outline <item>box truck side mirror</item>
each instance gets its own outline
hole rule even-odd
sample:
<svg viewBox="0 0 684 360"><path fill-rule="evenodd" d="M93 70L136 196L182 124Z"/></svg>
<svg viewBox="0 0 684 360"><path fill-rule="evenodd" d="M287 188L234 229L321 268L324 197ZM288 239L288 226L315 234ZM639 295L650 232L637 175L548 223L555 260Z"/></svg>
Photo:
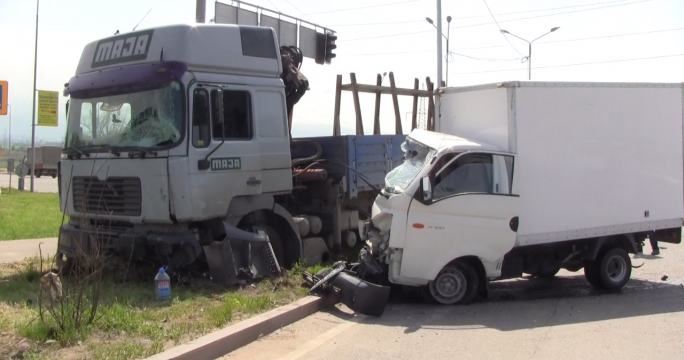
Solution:
<svg viewBox="0 0 684 360"><path fill-rule="evenodd" d="M423 177L421 180L421 184L423 200L426 201L430 201L432 198L432 192L430 178L428 177Z"/></svg>

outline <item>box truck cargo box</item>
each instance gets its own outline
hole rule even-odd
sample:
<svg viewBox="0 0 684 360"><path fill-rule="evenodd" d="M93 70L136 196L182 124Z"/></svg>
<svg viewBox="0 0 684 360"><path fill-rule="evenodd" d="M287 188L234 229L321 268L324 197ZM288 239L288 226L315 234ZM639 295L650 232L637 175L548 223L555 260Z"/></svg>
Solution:
<svg viewBox="0 0 684 360"><path fill-rule="evenodd" d="M520 222L516 245L527 245L666 227L680 227L684 210L682 146L683 139L682 84L508 82L485 86L445 89L441 101L442 111L441 132L491 144L501 150L516 153L514 192L520 196Z"/></svg>

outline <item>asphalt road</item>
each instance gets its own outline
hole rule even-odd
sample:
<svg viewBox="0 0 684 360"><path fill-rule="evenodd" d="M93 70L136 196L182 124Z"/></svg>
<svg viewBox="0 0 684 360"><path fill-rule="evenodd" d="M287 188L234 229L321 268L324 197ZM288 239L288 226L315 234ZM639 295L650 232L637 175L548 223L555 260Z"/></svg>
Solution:
<svg viewBox="0 0 684 360"><path fill-rule="evenodd" d="M58 191L57 180L49 176L43 176L40 178L34 178L34 192L50 192L57 193ZM0 172L0 187L5 188L9 186L9 174L5 172ZM24 182L24 191L30 191L30 187L31 181L30 176L26 176ZM18 186L18 177L13 174L12 177L12 188L17 190Z"/></svg>
<svg viewBox="0 0 684 360"><path fill-rule="evenodd" d="M632 279L621 293L611 294L594 291L588 284L581 269L578 273L561 272L557 278L551 280L523 279L493 283L488 301L464 306L429 306L421 303L401 302L389 304L381 318L375 318L355 315L346 307L339 305L325 312L320 312L258 340L220 359L288 360L339 359L502 359L511 360L640 359L684 359L684 245L663 244L665 248L658 257L647 256L633 260L633 265L646 264L632 271ZM667 281L660 279L667 274Z"/></svg>

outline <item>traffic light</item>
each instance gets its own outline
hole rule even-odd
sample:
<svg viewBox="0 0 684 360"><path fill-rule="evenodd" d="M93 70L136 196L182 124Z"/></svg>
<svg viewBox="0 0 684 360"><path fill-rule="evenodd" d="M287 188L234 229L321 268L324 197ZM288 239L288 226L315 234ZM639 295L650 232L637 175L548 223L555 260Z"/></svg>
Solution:
<svg viewBox="0 0 684 360"><path fill-rule="evenodd" d="M331 62L332 58L336 57L336 54L333 53L333 50L337 47L335 43L337 36L327 33L326 36L326 45L325 50L326 48L325 61L328 64L332 63Z"/></svg>
<svg viewBox="0 0 684 360"><path fill-rule="evenodd" d="M337 56L333 52L334 49L336 49L335 41L338 37L330 33L316 33L316 51L315 62L318 64L330 64L332 59Z"/></svg>

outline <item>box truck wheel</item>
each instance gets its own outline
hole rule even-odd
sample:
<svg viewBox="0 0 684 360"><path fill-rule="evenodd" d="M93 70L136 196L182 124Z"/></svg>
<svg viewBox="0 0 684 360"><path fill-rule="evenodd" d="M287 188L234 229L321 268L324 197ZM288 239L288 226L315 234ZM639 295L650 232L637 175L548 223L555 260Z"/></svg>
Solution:
<svg viewBox="0 0 684 360"><path fill-rule="evenodd" d="M605 252L598 263L599 273L601 281L606 289L611 290L619 290L627 283L631 275L631 261L627 252L622 248L615 247Z"/></svg>
<svg viewBox="0 0 684 360"><path fill-rule="evenodd" d="M584 268L584 273L587 280L592 286L596 288L603 289L604 287L601 280L598 266L598 262L594 261L585 261Z"/></svg>
<svg viewBox="0 0 684 360"><path fill-rule="evenodd" d="M458 260L445 266L439 273L434 280L429 282L428 285L421 289L421 293L427 302L448 305L466 305L472 302L472 301L477 294L479 281L477 273L473 267L467 262Z"/></svg>

